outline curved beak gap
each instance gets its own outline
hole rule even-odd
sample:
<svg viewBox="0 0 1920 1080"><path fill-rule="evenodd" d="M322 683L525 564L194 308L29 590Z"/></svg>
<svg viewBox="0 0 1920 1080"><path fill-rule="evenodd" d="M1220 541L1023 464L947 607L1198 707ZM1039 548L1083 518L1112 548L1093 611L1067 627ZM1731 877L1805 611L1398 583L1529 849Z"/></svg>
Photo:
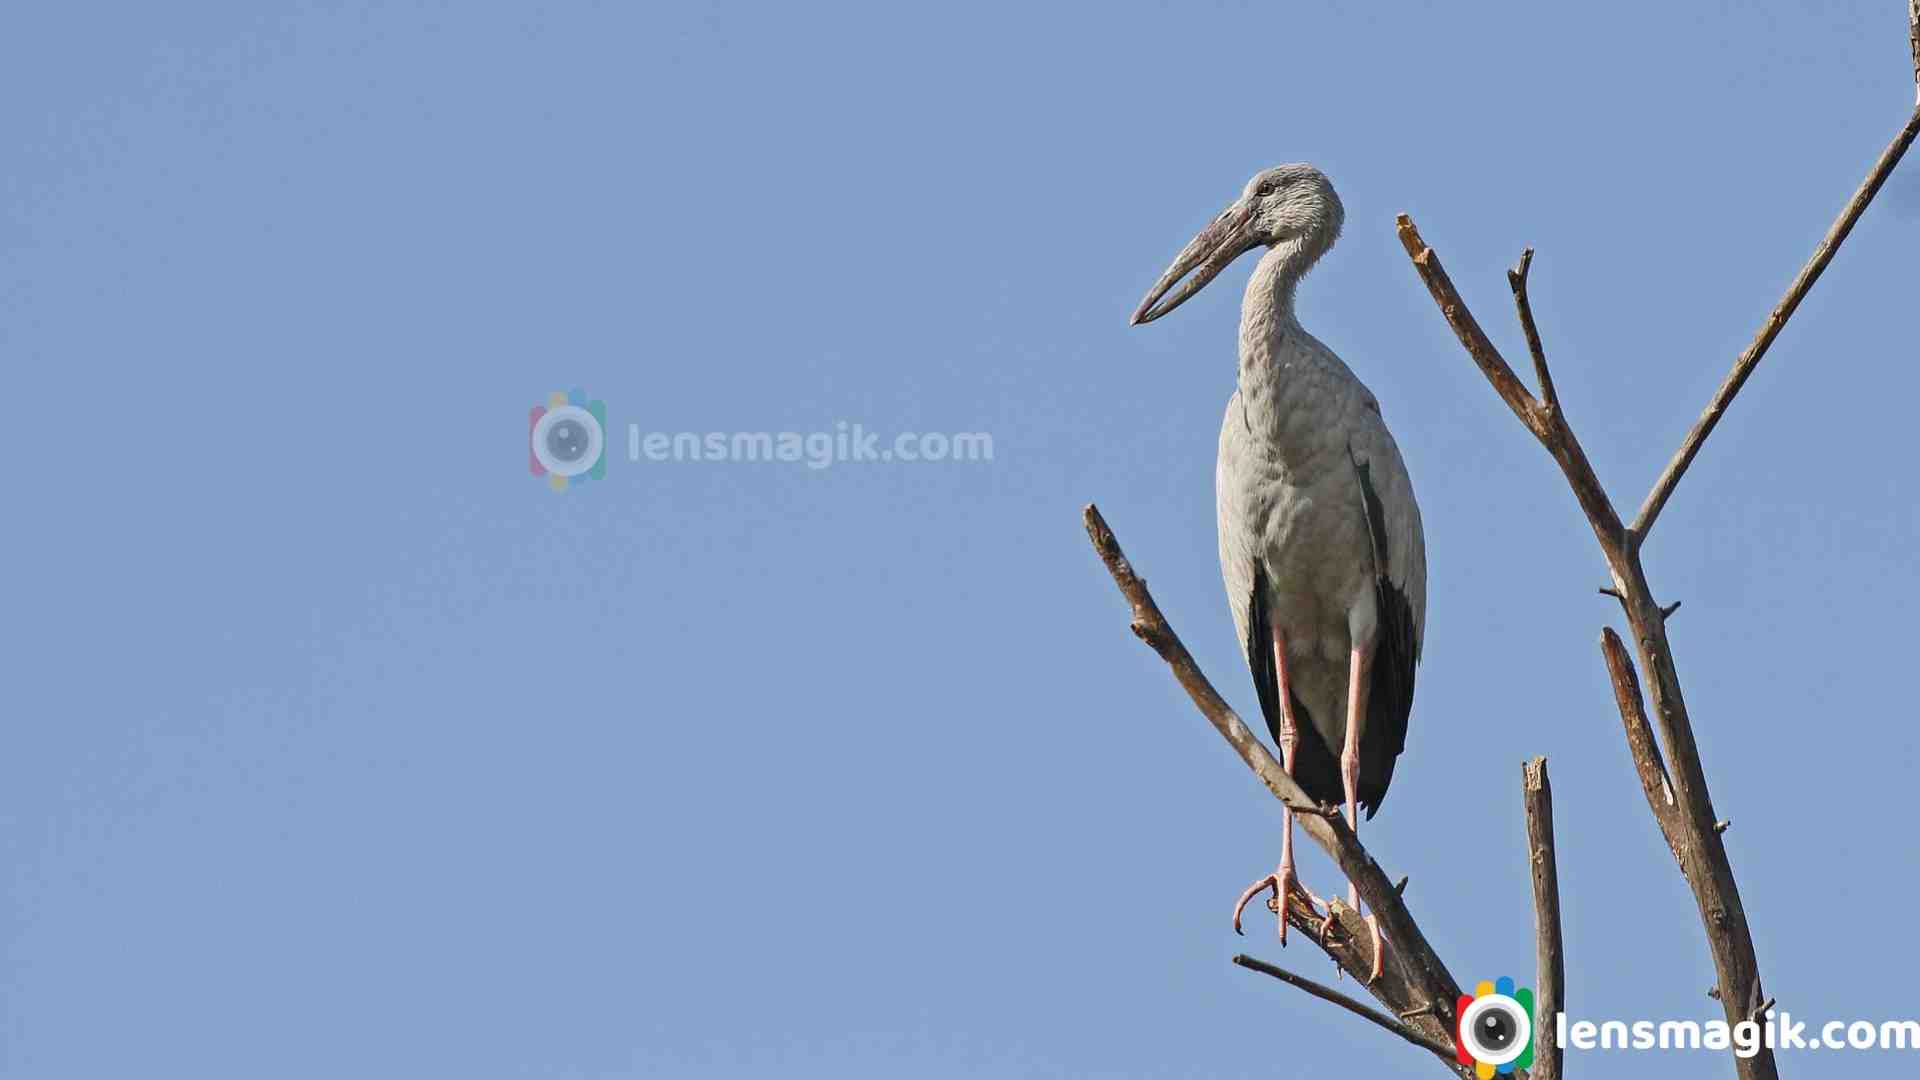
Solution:
<svg viewBox="0 0 1920 1080"><path fill-rule="evenodd" d="M1179 306L1198 292L1240 255L1258 245L1251 232L1252 206L1236 203L1207 226L1183 249L1145 297L1130 319L1131 325L1139 325L1156 320Z"/></svg>

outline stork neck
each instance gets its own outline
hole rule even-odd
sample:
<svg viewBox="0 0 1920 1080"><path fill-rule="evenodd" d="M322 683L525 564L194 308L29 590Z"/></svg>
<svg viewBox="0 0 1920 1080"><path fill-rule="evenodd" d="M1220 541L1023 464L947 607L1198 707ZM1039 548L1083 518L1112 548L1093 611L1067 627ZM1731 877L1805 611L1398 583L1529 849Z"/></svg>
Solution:
<svg viewBox="0 0 1920 1080"><path fill-rule="evenodd" d="M1322 253L1296 238L1274 245L1261 257L1247 286L1243 302L1240 333L1241 377L1243 382L1271 377L1280 343L1291 334L1300 332L1295 315L1295 295L1298 283Z"/></svg>

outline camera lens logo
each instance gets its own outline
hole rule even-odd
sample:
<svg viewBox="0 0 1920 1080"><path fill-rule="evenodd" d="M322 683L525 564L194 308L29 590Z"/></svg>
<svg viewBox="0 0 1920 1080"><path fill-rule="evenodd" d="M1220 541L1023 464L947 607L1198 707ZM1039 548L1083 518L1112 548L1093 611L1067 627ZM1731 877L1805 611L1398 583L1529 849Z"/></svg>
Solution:
<svg viewBox="0 0 1920 1080"><path fill-rule="evenodd" d="M546 404L533 406L529 419L530 472L537 477L545 477L555 491L564 491L571 481L604 478L606 469L605 444L606 411L603 401L588 399L583 391L575 389L568 393L553 393Z"/></svg>
<svg viewBox="0 0 1920 1080"><path fill-rule="evenodd" d="M1533 1022L1534 996L1531 988L1516 988L1511 977L1502 977L1495 982L1480 981L1473 996L1462 995L1457 1002L1458 1024L1455 1035L1457 1059L1461 1065L1474 1065L1478 1080L1489 1080L1497 1074L1511 1074L1515 1068L1530 1068L1533 1063Z"/></svg>

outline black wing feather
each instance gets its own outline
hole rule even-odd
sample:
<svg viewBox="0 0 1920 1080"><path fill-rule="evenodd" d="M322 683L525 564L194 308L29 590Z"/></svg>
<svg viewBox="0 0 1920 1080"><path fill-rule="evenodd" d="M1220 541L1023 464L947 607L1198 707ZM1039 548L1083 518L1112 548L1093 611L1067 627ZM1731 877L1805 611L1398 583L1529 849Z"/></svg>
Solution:
<svg viewBox="0 0 1920 1080"><path fill-rule="evenodd" d="M1357 797L1370 819L1384 799L1398 757L1404 748L1415 683L1417 643L1411 603L1404 590L1393 582L1390 573L1384 508L1372 483L1369 464L1360 462L1349 447L1368 531L1376 590L1377 633L1368 691L1368 716L1361 741Z"/></svg>

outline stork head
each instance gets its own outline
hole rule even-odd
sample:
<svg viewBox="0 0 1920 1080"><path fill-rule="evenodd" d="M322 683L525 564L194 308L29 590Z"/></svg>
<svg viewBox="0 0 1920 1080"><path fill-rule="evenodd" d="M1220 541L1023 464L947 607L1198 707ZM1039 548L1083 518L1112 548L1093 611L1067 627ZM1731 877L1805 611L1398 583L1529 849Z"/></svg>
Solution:
<svg viewBox="0 0 1920 1080"><path fill-rule="evenodd" d="M1275 248L1285 244L1297 251L1301 269L1324 253L1337 238L1344 216L1343 206L1326 176L1311 165L1298 163L1273 167L1254 175L1238 198L1184 248L1146 296L1130 320L1135 325L1153 321L1187 301L1240 255L1257 247Z"/></svg>

